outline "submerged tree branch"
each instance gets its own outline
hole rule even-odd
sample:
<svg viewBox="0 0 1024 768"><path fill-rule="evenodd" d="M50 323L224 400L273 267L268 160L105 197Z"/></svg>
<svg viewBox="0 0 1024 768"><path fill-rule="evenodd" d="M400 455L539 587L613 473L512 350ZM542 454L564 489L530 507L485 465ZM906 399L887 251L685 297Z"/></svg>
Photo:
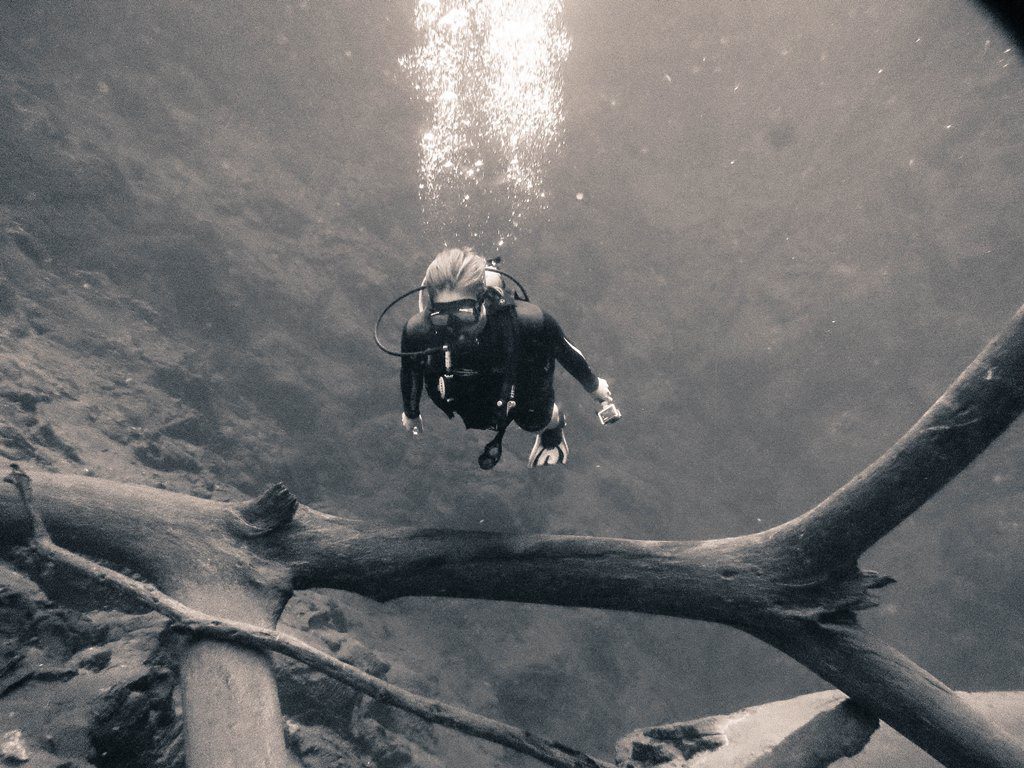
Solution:
<svg viewBox="0 0 1024 768"><path fill-rule="evenodd" d="M792 552L804 569L820 570L856 561L860 555L925 503L985 450L1024 410L1024 307L1020 308L1000 335L992 340L931 407L888 451L809 512L766 533L771 547Z"/></svg>
<svg viewBox="0 0 1024 768"><path fill-rule="evenodd" d="M914 427L877 461L806 515L761 533L710 541L646 541L578 536L512 535L383 527L323 514L297 504L282 488L244 508L141 487L60 475L39 475L35 503L57 543L137 569L183 603L221 616L243 595L273 624L292 588L333 587L384 600L406 595L425 595L612 609L706 620L734 626L763 639L817 672L947 765L1010 768L1024 766L1024 747L979 716L968 703L896 652L856 630L856 612L875 604L871 591L888 583L886 577L859 570L857 557L951 479L999 435L1024 407L1024 311L1018 312L1005 332L992 342ZM23 517L16 501L0 494L0 539Z"/></svg>
<svg viewBox="0 0 1024 768"><path fill-rule="evenodd" d="M172 620L172 628L195 636L228 642L257 650L277 652L294 659L374 699L411 713L429 722L498 744L559 768L614 768L610 765L578 751L515 727L430 698L418 695L373 676L288 634L234 621L216 618L195 610L163 593L153 586L91 561L53 543L40 516L31 506L31 486L28 476L13 464L13 472L4 480L16 486L27 514L32 521L31 549L52 563L70 567L97 583L112 586ZM272 488L259 500L278 510L287 507L294 513L290 496L281 485ZM242 510L243 515L256 504ZM289 498L281 502L286 493Z"/></svg>
<svg viewBox="0 0 1024 768"><path fill-rule="evenodd" d="M201 636L235 643L245 646L284 654L378 701L413 714L428 722L503 746L534 758L546 764L563 768L614 768L609 764L566 746L515 727L430 698L419 695L375 677L287 634L205 617L180 620L175 628Z"/></svg>
<svg viewBox="0 0 1024 768"><path fill-rule="evenodd" d="M756 635L798 661L847 694L860 706L885 721L944 765L960 768L981 768L985 766L1024 766L1024 745L985 717L964 698L898 651L859 627L804 622L793 628L779 627Z"/></svg>
<svg viewBox="0 0 1024 768"><path fill-rule="evenodd" d="M877 729L879 724L877 716L867 712L850 699L846 699L832 709L821 713L788 736L768 753L750 764L747 768L826 768L844 757L851 757L861 752Z"/></svg>

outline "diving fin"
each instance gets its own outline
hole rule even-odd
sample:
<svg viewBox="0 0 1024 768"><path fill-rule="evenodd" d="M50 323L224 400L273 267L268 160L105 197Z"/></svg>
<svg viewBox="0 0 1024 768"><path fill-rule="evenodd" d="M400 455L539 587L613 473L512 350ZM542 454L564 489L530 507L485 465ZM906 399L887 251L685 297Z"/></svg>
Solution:
<svg viewBox="0 0 1024 768"><path fill-rule="evenodd" d="M559 420L557 426L543 430L537 436L528 459L528 466L533 467L560 464L567 464L568 456L568 447L564 432L565 422L564 415L559 414Z"/></svg>

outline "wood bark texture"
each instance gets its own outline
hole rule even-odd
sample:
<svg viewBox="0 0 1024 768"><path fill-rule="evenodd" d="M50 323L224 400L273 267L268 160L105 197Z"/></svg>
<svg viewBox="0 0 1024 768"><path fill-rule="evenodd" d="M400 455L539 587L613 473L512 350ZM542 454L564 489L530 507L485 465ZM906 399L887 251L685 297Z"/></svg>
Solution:
<svg viewBox="0 0 1024 768"><path fill-rule="evenodd" d="M191 634L197 641L191 644L182 662L183 706L186 712L186 748L188 765L219 766L285 765L286 759L280 733L281 712L267 652L278 652L303 663L379 701L404 710L430 722L510 748L558 768L609 768L613 766L566 746L515 727L402 689L371 675L290 635L259 626L206 615L168 596L151 585L94 562L53 543L42 517L32 504L31 480L16 464L6 481L17 487L31 531L32 550L51 563L69 567L99 585L112 586L139 603L171 618L175 630ZM269 489L263 496L238 510L238 517L231 520L231 527L242 537L263 536L290 521L298 502L279 484Z"/></svg>
<svg viewBox="0 0 1024 768"><path fill-rule="evenodd" d="M429 595L591 607L659 614L725 623L753 634L800 661L947 765L1004 768L1024 766L1024 746L985 720L950 689L856 625L856 612L876 603L870 592L889 581L857 567L860 555L950 481L1012 423L1024 408L1024 307L908 432L877 460L809 512L772 529L742 537L704 541L639 541L579 536L517 535L381 527L304 508L280 485L242 508L158 490L82 477L39 474L30 505L11 488L0 494L0 540L16 542L34 530L49 531L57 545L137 571L189 609L271 630L294 588L333 587L384 600L406 595ZM267 658L198 642L184 665L190 766L222 765L235 748L242 754L259 741L252 736L280 731ZM232 734L208 724L228 719L232 722L260 721L256 727L239 727L233 744L206 757L192 748L200 741L230 742ZM264 761L250 755L245 765L275 764L284 752L280 734L270 737ZM231 683L215 693L199 692L216 673ZM253 717L249 698L256 693L272 702ZM50 535L42 533L36 542L45 549Z"/></svg>
<svg viewBox="0 0 1024 768"><path fill-rule="evenodd" d="M969 464L1024 409L1024 309L891 449L813 510L776 528L740 537L705 541L647 541L579 536L515 535L384 527L321 513L300 505L280 486L243 508L168 492L88 478L39 474L32 505L59 545L136 570L180 602L204 613L272 629L293 588L334 587L385 600L405 595L428 595L592 607L659 614L725 623L753 634L800 661L949 766L1024 766L1024 747L990 724L951 690L856 625L856 612L876 603L870 592L888 580L857 568L857 557ZM31 528L12 488L0 496L4 537L15 538Z"/></svg>

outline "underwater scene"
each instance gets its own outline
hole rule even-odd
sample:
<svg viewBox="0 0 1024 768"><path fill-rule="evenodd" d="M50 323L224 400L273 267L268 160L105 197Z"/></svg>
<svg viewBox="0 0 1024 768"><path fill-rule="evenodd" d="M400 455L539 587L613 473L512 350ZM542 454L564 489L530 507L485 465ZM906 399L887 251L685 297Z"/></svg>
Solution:
<svg viewBox="0 0 1024 768"><path fill-rule="evenodd" d="M889 449L1024 304L1024 66L1014 38L980 5L949 0L791 2L620 0L333 0L100 2L25 0L6 4L0 22L0 455L37 474L54 472L159 488L216 501L243 501L282 481L304 506L385 526L682 541L734 537L769 529L810 509ZM797 662L747 634L719 624L620 611L437 597L405 597L381 603L349 592L310 589L294 597L281 620L399 685L606 758L630 730L726 713L831 687ZM391 300L418 287L438 251L464 245L500 265L553 317L611 391L623 418L603 426L591 395L560 366L553 379L569 452L567 465L527 467L535 435L510 425L499 464L485 472L477 458L494 433L467 429L422 397L422 435L403 430L400 362L374 345L374 325ZM956 691L1024 690L1024 609L1021 586L1024 427L1014 424L957 478L863 556L860 565L896 579L859 621ZM339 684L286 671L278 683L295 765L529 765L528 758L360 700ZM138 658L165 735L126 742L94 718L100 688L40 679L0 688L2 725L73 765L182 765L173 673L152 677L152 657ZM97 642L91 631L39 646L39 622L20 612L5 636L3 662L31 652L64 659ZM91 612L124 607L62 578L42 586L56 603ZM383 346L396 351L418 298L406 296L378 324ZM0 583L15 589L7 554Z"/></svg>

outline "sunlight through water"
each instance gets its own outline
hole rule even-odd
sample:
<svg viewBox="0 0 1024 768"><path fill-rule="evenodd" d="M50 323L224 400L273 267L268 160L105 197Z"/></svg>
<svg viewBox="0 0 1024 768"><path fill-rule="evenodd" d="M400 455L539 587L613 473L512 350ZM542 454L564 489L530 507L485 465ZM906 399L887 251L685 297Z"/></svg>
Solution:
<svg viewBox="0 0 1024 768"><path fill-rule="evenodd" d="M532 216L544 209L543 173L560 141L562 121L562 68L571 46L562 24L562 0L418 0L415 19L422 43L403 63L429 112L428 125L421 138L419 191L427 232L446 244L473 243L483 255L501 255Z"/></svg>

